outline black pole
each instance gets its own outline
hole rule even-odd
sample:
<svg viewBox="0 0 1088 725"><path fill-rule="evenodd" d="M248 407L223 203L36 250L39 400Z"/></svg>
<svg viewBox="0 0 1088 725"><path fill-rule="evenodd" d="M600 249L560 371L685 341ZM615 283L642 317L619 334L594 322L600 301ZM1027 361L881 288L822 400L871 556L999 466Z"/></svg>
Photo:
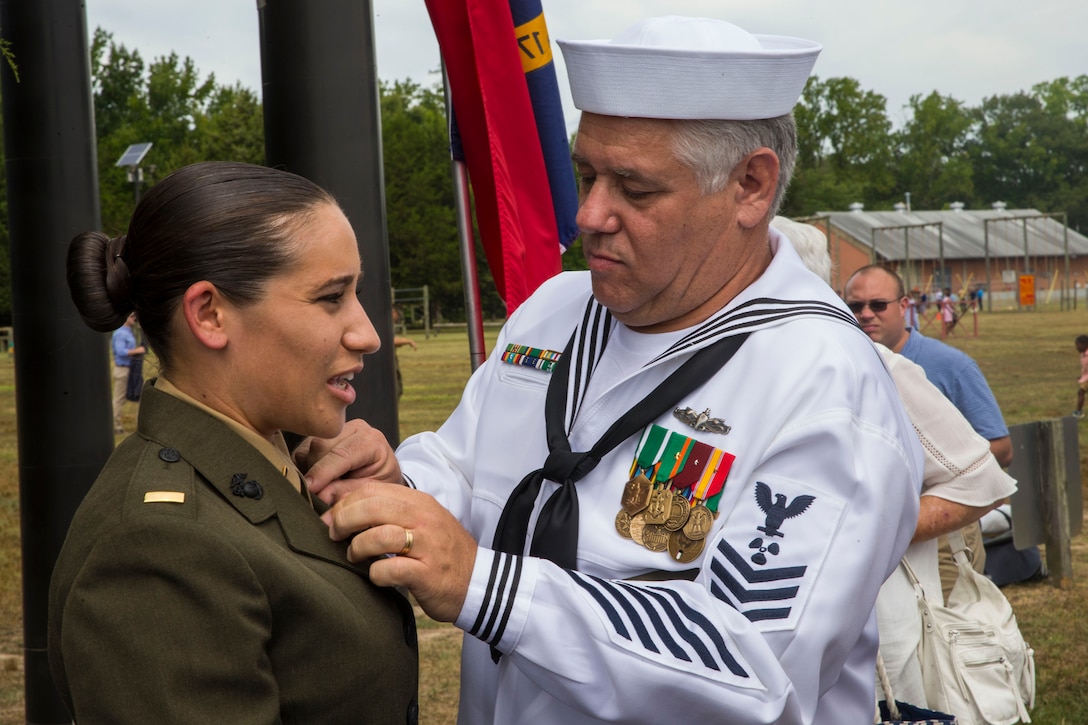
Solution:
<svg viewBox="0 0 1088 725"><path fill-rule="evenodd" d="M15 365L22 544L26 721L30 723L62 723L71 721L49 675L46 647L48 581L71 517L113 448L107 338L86 328L70 301L65 279L65 258L68 243L78 232L100 227L95 138L84 3L79 0L0 0L0 27L14 54L19 70L18 82L8 65L0 61L10 240L14 331L18 341Z"/></svg>
<svg viewBox="0 0 1088 725"><path fill-rule="evenodd" d="M357 233L364 274L359 298L382 338L382 350L367 358L364 373L353 380L359 398L348 410L348 418L362 418L383 432L393 446L399 442L394 360L388 245L386 228L379 100L370 0L257 0L260 15L261 59L267 165L286 169L314 180L336 196Z"/></svg>

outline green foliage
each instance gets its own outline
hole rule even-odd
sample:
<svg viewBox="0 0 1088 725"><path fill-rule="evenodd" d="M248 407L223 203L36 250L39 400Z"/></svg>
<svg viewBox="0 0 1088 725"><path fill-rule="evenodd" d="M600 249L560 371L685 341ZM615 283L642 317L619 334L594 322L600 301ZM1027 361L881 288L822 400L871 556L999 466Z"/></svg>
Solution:
<svg viewBox="0 0 1088 725"><path fill-rule="evenodd" d="M1003 200L1011 207L1033 207L1045 212L1067 212L1070 226L1081 229L1088 225L1088 83L1088 74L1072 79L1062 78L1035 86L1030 92L987 98L972 115L977 128L968 148L974 165L975 186L979 197L987 202Z"/></svg>
<svg viewBox="0 0 1088 725"><path fill-rule="evenodd" d="M409 80L380 84L386 208L392 284L396 288L429 286L433 303L432 316L436 319L464 320L465 307L444 100L441 88L424 88ZM485 317L504 317L505 306L497 294L481 246L476 243L476 258L482 307Z"/></svg>
<svg viewBox="0 0 1088 725"><path fill-rule="evenodd" d="M942 209L954 201L964 202L968 208L988 208L994 201L1004 201L1011 208L1035 208L1045 212L1066 212L1071 228L1088 228L1088 74L1073 79L1061 78L1018 93L987 98L976 109L937 93L913 96L908 104L909 116L901 129L892 131L882 95L862 90L852 78L810 78L794 114L798 123L799 161L783 213L801 217L828 210L846 210L852 202L862 202L869 210L890 209L910 192L913 209Z"/></svg>
<svg viewBox="0 0 1088 725"><path fill-rule="evenodd" d="M149 142L155 144L143 161L144 186L187 164L207 160L229 160L264 163L262 107L255 93L241 86L217 86L213 74L203 78L191 58L179 59L175 53L158 58L146 66L140 54L114 42L111 34L99 28L95 31L91 47L91 69L94 98L103 230L110 234L123 233L136 203L136 190L125 169L114 166L124 151L132 143Z"/></svg>
<svg viewBox="0 0 1088 725"><path fill-rule="evenodd" d="M798 129L798 162L793 184L785 203L784 212L795 216L806 215L822 210L847 208L850 203L860 201L868 206L879 204L893 189L891 126L886 114L886 99L879 94L861 89L858 82L851 78L831 78L824 82L814 75L807 82L800 101L794 111Z"/></svg>
<svg viewBox="0 0 1088 725"><path fill-rule="evenodd" d="M942 209L951 201L974 199L973 172L967 149L972 123L966 109L960 101L934 93L924 98L917 95L910 98L909 105L912 114L905 126L896 136L899 158L895 197L902 198L905 192L912 193L912 207L918 209Z"/></svg>
<svg viewBox="0 0 1088 725"><path fill-rule="evenodd" d="M855 201L871 210L890 209L909 192L915 209L937 209L959 200L971 208L984 208L997 201L1047 212L1067 212L1071 228L1088 230L1088 75L1053 80L1019 93L988 98L975 108L935 92L911 97L903 128L892 129L883 95L864 89L855 78L810 78L795 110L799 140L798 162L783 213L796 217L846 208ZM200 160L226 159L264 163L263 120L260 98L250 88L218 85L213 75L202 76L192 60L173 53L146 63L137 51L115 42L111 34L100 28L94 32L90 50L103 232L123 233L135 204L136 188L115 162L130 144L149 141L154 144L143 164L145 187L178 167ZM395 288L430 286L435 320L464 320L464 298L442 88L424 88L410 80L380 83L386 208L392 282ZM10 280L6 213L0 213L0 325L10 324ZM505 312L478 242L477 269L485 316L499 319ZM585 269L579 241L562 258L563 269ZM0 212L6 212L5 180L0 174ZM11 64L11 49L0 43L0 55Z"/></svg>

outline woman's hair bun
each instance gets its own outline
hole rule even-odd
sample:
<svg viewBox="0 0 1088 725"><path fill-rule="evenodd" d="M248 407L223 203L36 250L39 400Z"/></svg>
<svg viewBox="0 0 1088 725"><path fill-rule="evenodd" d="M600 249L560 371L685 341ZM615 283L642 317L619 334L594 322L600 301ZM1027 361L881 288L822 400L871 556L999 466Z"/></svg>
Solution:
<svg viewBox="0 0 1088 725"><path fill-rule="evenodd" d="M129 272L123 257L125 234L111 239L101 232L85 232L76 236L70 243L67 258L67 279L71 296L84 322L95 331L108 332L119 328L133 310L130 294L130 281Z"/></svg>

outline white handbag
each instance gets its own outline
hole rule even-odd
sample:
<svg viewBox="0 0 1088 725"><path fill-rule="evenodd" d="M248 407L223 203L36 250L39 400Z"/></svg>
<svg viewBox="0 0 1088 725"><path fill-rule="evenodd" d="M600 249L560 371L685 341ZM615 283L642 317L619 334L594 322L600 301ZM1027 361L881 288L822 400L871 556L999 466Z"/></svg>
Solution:
<svg viewBox="0 0 1088 725"><path fill-rule="evenodd" d="M1028 710L1034 706L1035 690L1034 652L1022 638L1010 604L998 587L972 567L968 560L962 534L955 532L948 536L958 569L958 578L945 606L927 601L918 579L906 561L902 563L915 589L923 622L919 656L926 695L930 707L956 715L960 725L1011 725L1018 722L1031 722Z"/></svg>

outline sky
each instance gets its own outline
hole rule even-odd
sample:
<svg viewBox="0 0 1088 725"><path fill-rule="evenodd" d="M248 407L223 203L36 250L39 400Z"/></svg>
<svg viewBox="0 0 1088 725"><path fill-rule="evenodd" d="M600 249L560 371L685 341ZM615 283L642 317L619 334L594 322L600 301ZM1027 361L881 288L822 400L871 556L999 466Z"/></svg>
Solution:
<svg viewBox="0 0 1088 725"><path fill-rule="evenodd" d="M888 117L898 126L907 115L903 109L912 95L928 95L932 90L974 106L990 96L1014 93L1060 77L1088 74L1088 2L1081 0L914 0L905 3L881 0L567 0L542 0L551 40L610 38L641 18L671 14L723 18L753 33L797 36L818 41L825 47L812 73L822 78L849 76L858 80L862 89L886 96ZM201 74L214 73L218 84L240 83L259 93L261 80L257 0L86 0L88 35L98 26L112 33L116 43L139 50L146 63L172 52L192 58ZM425 86L438 82L439 54L423 0L372 0L378 78L388 81L410 79ZM568 127L577 125L577 111L571 106L561 51L555 46L557 71Z"/></svg>

